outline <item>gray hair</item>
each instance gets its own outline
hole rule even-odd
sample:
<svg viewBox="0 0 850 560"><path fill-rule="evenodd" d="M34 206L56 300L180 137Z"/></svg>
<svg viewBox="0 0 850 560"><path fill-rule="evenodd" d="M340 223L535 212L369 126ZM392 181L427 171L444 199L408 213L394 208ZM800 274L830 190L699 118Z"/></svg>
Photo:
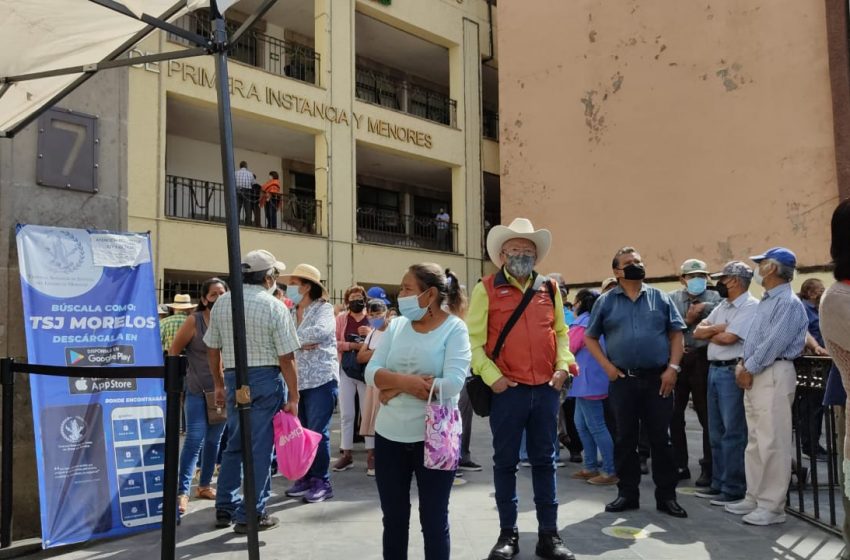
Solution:
<svg viewBox="0 0 850 560"><path fill-rule="evenodd" d="M748 278L743 276L738 276L736 277L741 283L742 287L745 291L749 290L751 283L752 278Z"/></svg>
<svg viewBox="0 0 850 560"><path fill-rule="evenodd" d="M766 263L767 262L776 266L776 273L778 277L787 282L791 282L794 278L795 273L795 269L780 262L774 259L766 259Z"/></svg>

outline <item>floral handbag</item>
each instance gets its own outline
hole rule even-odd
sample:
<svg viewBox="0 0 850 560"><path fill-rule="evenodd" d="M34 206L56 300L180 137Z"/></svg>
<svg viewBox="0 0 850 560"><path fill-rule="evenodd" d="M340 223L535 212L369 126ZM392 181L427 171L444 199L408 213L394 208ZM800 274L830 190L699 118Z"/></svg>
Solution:
<svg viewBox="0 0 850 560"><path fill-rule="evenodd" d="M460 457L460 448L462 425L460 413L457 407L444 404L441 394L438 402L432 402L436 383L432 385L426 407L424 450L424 466L429 469L449 471L456 471Z"/></svg>

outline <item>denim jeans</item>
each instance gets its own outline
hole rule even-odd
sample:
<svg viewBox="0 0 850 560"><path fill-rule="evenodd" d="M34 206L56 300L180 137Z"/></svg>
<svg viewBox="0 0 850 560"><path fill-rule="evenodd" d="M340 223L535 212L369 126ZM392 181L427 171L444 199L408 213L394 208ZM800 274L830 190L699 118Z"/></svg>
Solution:
<svg viewBox="0 0 850 560"><path fill-rule="evenodd" d="M199 487L209 486L213 475L222 434L225 424L223 423L212 425L207 424L206 405L206 400L203 393L197 394L187 391L185 395L184 406L186 417L186 434L179 461L179 471L178 494L184 494L188 495L199 455L202 455Z"/></svg>
<svg viewBox="0 0 850 560"><path fill-rule="evenodd" d="M322 438L318 446L315 458L306 476L312 478L318 478L326 481L330 480L330 424L335 405L339 385L335 379L325 384L315 388L299 391L300 400L299 405L299 418L303 427L321 434Z"/></svg>
<svg viewBox="0 0 850 560"><path fill-rule="evenodd" d="M284 402L284 382L278 367L250 367L248 371L248 383L252 400L250 417L255 486L257 503L256 510L258 515L264 515L265 506L270 494L270 465L273 446L273 418ZM241 489L242 481L242 448L239 415L235 399L236 380L234 370L225 370L225 384L227 403L227 418L228 437L227 446L223 454L217 489L216 509L228 512L236 523L245 523L246 517Z"/></svg>
<svg viewBox="0 0 850 560"><path fill-rule="evenodd" d="M604 399L594 400L578 397L575 401L575 425L584 448L584 468L589 471L596 471L601 467L603 473L610 476L615 474L613 441L606 425L604 414ZM598 460L597 453L601 454L602 458L601 466Z"/></svg>
<svg viewBox="0 0 850 560"><path fill-rule="evenodd" d="M748 431L743 400L743 391L735 383L735 365L720 367L711 366L709 371L708 386L708 416L713 465L712 470L712 488L733 497L744 496L746 487L744 452L747 445Z"/></svg>
<svg viewBox="0 0 850 560"><path fill-rule="evenodd" d="M456 471L433 470L423 467L424 451L423 442L405 443L392 441L375 434L375 458L376 480L383 516L383 560L408 560L409 527L411 506L410 499L411 480L415 474L419 498L419 515L424 541L424 560L448 560L450 556L450 537L448 513L449 498Z"/></svg>
<svg viewBox="0 0 850 560"><path fill-rule="evenodd" d="M516 475L522 435L525 430L528 458L532 466L532 483L539 531L557 531L557 515L556 470L558 409L560 405L559 393L547 384L537 386L519 385L492 396L490 423L493 439L493 448L495 497L502 529L515 529L517 524L518 500L516 489Z"/></svg>

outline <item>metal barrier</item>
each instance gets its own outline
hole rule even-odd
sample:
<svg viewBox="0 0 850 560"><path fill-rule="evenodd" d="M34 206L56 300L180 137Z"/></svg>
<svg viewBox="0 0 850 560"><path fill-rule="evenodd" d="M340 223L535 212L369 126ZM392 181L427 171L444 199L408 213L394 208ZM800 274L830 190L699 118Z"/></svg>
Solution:
<svg viewBox="0 0 850 560"><path fill-rule="evenodd" d="M289 195L279 195L273 200L261 206L259 194L252 190L239 193L239 219L241 225L287 232L321 235L321 201ZM166 195L165 216L224 224L225 217L223 185L220 183L170 175L166 175Z"/></svg>
<svg viewBox="0 0 850 560"><path fill-rule="evenodd" d="M357 208L357 227L358 239L364 242L449 252L457 252L457 236L458 226L454 223L442 222L430 217L406 215L367 207Z"/></svg>
<svg viewBox="0 0 850 560"><path fill-rule="evenodd" d="M180 396L183 386L183 373L185 369L185 357L168 356L164 366L134 366L101 368L65 366L54 366L16 362L11 358L0 358L0 385L2 389L2 448L0 454L0 548L9 548L12 543L11 533L13 513L12 493L13 485L13 429L14 379L16 373L25 373L66 377L92 377L93 370L103 370L105 379L164 378L166 399L164 478L161 560L174 560L176 545L178 469L179 451Z"/></svg>
<svg viewBox="0 0 850 560"><path fill-rule="evenodd" d="M838 517L836 504L841 505L841 490L838 476L843 443L836 443L836 426L833 407L823 406L823 395L832 361L827 357L805 356L794 361L797 374L797 389L792 410L792 423L794 434L794 456L792 460L792 480L789 488L785 511L841 537L841 522ZM820 450L820 440L824 440L825 453ZM824 429L821 435L820 430L821 424Z"/></svg>
<svg viewBox="0 0 850 560"><path fill-rule="evenodd" d="M404 112L425 119L453 127L457 126L457 102L446 95L437 91L410 83L406 80L397 78L377 71L358 66L356 70L355 83L355 94L357 99Z"/></svg>

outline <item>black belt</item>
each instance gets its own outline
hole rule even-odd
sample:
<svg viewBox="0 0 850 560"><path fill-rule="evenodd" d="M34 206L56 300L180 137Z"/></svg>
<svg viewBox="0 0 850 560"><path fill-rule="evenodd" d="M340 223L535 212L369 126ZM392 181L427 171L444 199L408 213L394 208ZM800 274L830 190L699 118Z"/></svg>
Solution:
<svg viewBox="0 0 850 560"><path fill-rule="evenodd" d="M740 361L737 359L732 359L730 360L714 360L709 362L710 365L716 367L725 367L735 365Z"/></svg>
<svg viewBox="0 0 850 560"><path fill-rule="evenodd" d="M632 369L616 367L628 377L637 378L656 376L661 375L667 368L667 366L660 366L656 368L640 368Z"/></svg>

